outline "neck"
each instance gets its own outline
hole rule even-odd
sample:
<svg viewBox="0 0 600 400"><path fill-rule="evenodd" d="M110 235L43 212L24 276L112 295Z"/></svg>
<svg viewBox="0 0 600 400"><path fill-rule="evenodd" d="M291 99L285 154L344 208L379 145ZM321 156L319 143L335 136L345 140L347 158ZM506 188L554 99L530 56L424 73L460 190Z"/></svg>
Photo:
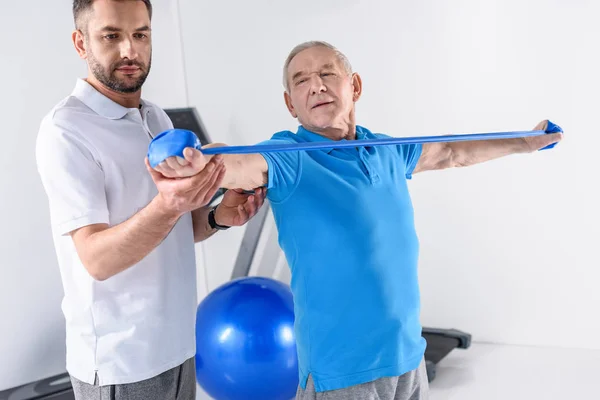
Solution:
<svg viewBox="0 0 600 400"><path fill-rule="evenodd" d="M305 128L324 137L334 140L356 140L356 126L355 109L353 107L348 115L347 115L342 118L336 118L332 124L326 127L305 126Z"/></svg>
<svg viewBox="0 0 600 400"><path fill-rule="evenodd" d="M349 140L356 140L356 124L349 124L339 127L329 127L321 129L321 128L308 129L320 135L328 138L332 140L340 140L344 139Z"/></svg>
<svg viewBox="0 0 600 400"><path fill-rule="evenodd" d="M130 108L138 108L140 103L141 95L141 89L133 93L123 93L117 92L108 88L100 82L90 73L86 81L101 93L110 99L119 104L125 107Z"/></svg>

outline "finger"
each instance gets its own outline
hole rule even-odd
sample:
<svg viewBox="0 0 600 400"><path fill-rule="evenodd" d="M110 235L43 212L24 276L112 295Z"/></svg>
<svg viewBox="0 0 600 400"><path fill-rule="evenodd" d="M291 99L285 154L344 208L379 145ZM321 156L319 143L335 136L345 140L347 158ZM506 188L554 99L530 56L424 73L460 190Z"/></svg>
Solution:
<svg viewBox="0 0 600 400"><path fill-rule="evenodd" d="M212 160L218 161L223 158L219 156L207 157L198 150L194 148L189 147L184 149L183 153L185 160L189 163L195 167L198 171L204 168L208 162Z"/></svg>
<svg viewBox="0 0 600 400"><path fill-rule="evenodd" d="M251 217L248 213L244 206L240 204L237 208L239 221L238 219L237 224L237 225L241 225L247 222Z"/></svg>
<svg viewBox="0 0 600 400"><path fill-rule="evenodd" d="M170 168L176 172L177 172L184 166L188 165L189 163L184 159L180 157L176 156L171 156L173 157L168 157L165 161ZM181 159L183 163L182 163L178 160Z"/></svg>
<svg viewBox="0 0 600 400"><path fill-rule="evenodd" d="M545 131L547 128L548 124L548 120L543 120L535 126L533 130L541 130Z"/></svg>
<svg viewBox="0 0 600 400"><path fill-rule="evenodd" d="M256 199L254 195L252 195L248 197L247 201L243 204L243 208L244 208L248 216L251 217L255 215L257 211L257 203Z"/></svg>
<svg viewBox="0 0 600 400"><path fill-rule="evenodd" d="M536 139L535 146L537 150L541 149L547 146L561 141L563 136L562 133L552 133L536 137Z"/></svg>
<svg viewBox="0 0 600 400"><path fill-rule="evenodd" d="M218 188L213 192L212 188L216 182L220 183L219 175L223 175L224 173L224 165L217 165L210 161L206 168L199 174L197 176L203 178L192 186L196 192L195 197L198 201L205 202L204 197L208 197L212 198L218 189Z"/></svg>
<svg viewBox="0 0 600 400"><path fill-rule="evenodd" d="M263 200L266 198L266 192L267 192L265 187L259 187L256 192L256 196Z"/></svg>
<svg viewBox="0 0 600 400"><path fill-rule="evenodd" d="M190 178L191 180L190 185L196 189L200 189L210 183L213 176L219 172L218 169L224 166L215 162L212 158L201 171Z"/></svg>
<svg viewBox="0 0 600 400"><path fill-rule="evenodd" d="M230 207L235 207L239 204L244 203L249 195L245 193L244 194L242 189L228 189L225 193L221 202L224 205Z"/></svg>
<svg viewBox="0 0 600 400"><path fill-rule="evenodd" d="M189 164L189 162L183 158L179 156L176 156L176 159L179 164L180 165L184 166Z"/></svg>
<svg viewBox="0 0 600 400"><path fill-rule="evenodd" d="M553 133L547 134L545 135L549 144L560 142L563 138L563 133L557 132L559 133Z"/></svg>
<svg viewBox="0 0 600 400"><path fill-rule="evenodd" d="M153 168L150 165L148 157L147 158L146 156L144 161L147 169L152 178L155 183L165 178L164 177L164 176Z"/></svg>
<svg viewBox="0 0 600 400"><path fill-rule="evenodd" d="M263 206L266 195L266 192L264 188L259 188L258 192L259 193L255 194L257 211L259 209Z"/></svg>
<svg viewBox="0 0 600 400"><path fill-rule="evenodd" d="M199 173L202 170L196 168L191 164L184 159L180 158L185 165L180 164L176 157L171 157L166 160L167 176L173 177L184 178L193 176Z"/></svg>
<svg viewBox="0 0 600 400"><path fill-rule="evenodd" d="M173 178L178 177L178 176L175 170L169 166L169 165L166 161L161 162L155 169L159 172L166 177Z"/></svg>
<svg viewBox="0 0 600 400"><path fill-rule="evenodd" d="M166 173L163 169L161 165L160 164L153 168L154 171L159 173L163 175Z"/></svg>
<svg viewBox="0 0 600 400"><path fill-rule="evenodd" d="M224 165L217 168L216 172L212 178L210 185L207 186L205 190L201 192L202 198L201 196L201 201L202 205L207 205L219 189L221 184L224 177L225 171Z"/></svg>

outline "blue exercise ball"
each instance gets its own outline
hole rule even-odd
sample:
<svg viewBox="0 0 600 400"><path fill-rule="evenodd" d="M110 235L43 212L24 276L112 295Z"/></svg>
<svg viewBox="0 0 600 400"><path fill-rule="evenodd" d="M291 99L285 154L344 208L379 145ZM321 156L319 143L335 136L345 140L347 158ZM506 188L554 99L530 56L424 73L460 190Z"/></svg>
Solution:
<svg viewBox="0 0 600 400"><path fill-rule="evenodd" d="M279 281L264 277L246 277L233 280L219 287L206 296L198 306L196 324L196 379L205 392L217 400L289 400L294 398L298 383L298 368L294 328L293 298L289 286Z"/></svg>

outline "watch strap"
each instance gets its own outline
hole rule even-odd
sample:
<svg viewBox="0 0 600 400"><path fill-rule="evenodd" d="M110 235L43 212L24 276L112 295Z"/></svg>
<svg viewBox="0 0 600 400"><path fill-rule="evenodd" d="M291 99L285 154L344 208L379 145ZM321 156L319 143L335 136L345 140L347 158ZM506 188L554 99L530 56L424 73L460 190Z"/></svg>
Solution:
<svg viewBox="0 0 600 400"><path fill-rule="evenodd" d="M225 230L231 228L228 226L220 225L216 223L215 217L215 213L217 206L219 205L215 206L209 211L208 216L208 220L209 226L213 229L221 230Z"/></svg>

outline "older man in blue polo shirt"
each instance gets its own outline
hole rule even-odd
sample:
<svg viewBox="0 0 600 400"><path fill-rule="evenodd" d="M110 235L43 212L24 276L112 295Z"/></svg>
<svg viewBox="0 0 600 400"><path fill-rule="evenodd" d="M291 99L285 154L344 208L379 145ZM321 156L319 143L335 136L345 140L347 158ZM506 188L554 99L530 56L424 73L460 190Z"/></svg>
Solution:
<svg viewBox="0 0 600 400"><path fill-rule="evenodd" d="M426 344L421 334L419 289L417 273L418 245L407 181L416 172L469 165L516 153L529 153L562 140L561 133L526 138L486 141L342 148L331 150L225 155L226 172L223 187L252 189L266 185L279 234L279 241L292 272L291 287L294 295L300 382L296 399L358 399L407 400L428 398L428 385L423 356ZM386 137L356 124L355 103L361 95L361 77L353 72L347 58L333 46L323 42L306 42L293 49L284 66L285 101L291 115L301 123L297 132L281 131L263 144L372 139ZM184 153L187 163L172 157L155 167L157 171L171 177L193 175L203 168L209 158L188 147ZM549 122L544 120L535 128L546 130Z"/></svg>

